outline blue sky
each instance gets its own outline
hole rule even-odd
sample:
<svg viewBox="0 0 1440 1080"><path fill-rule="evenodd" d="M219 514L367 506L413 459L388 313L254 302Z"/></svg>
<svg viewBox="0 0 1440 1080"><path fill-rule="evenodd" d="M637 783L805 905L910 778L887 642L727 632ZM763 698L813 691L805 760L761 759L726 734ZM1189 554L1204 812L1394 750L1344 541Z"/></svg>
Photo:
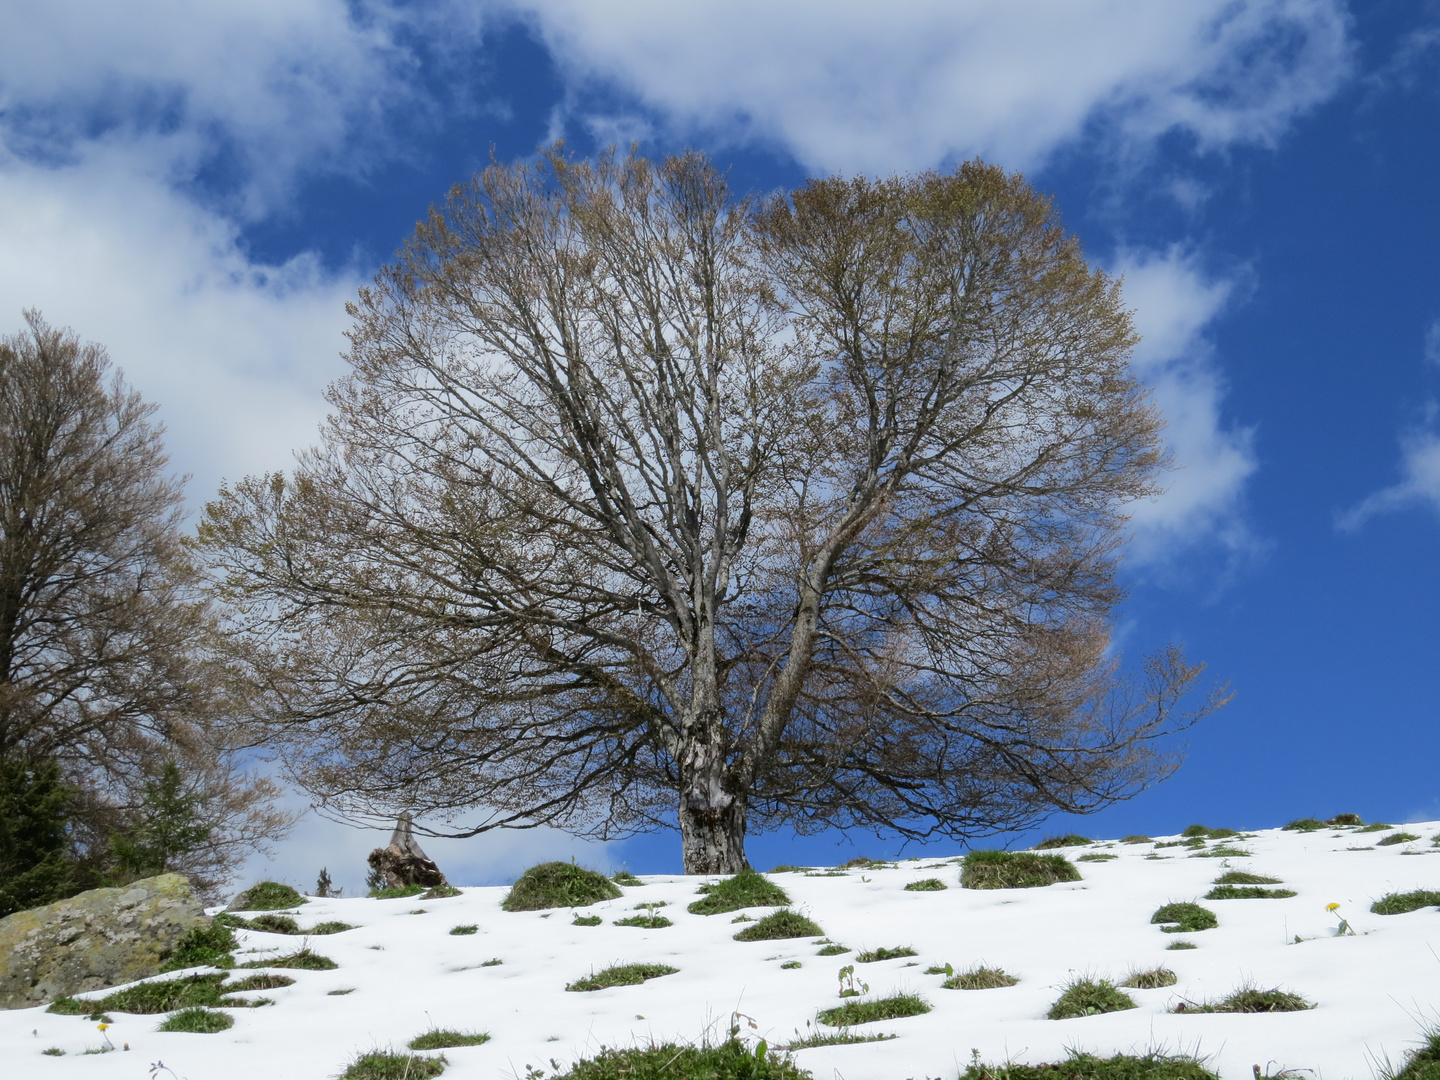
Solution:
<svg viewBox="0 0 1440 1080"><path fill-rule="evenodd" d="M341 372L345 303L447 188L495 156L511 161L558 137L577 153L636 139L653 155L694 145L723 163L737 188L766 191L832 172L882 174L948 166L976 155L1022 172L1056 201L1095 262L1122 274L1144 338L1135 360L1166 414L1178 468L1164 497L1137 508L1117 640L1129 657L1177 639L1238 693L1232 706L1190 733L1188 763L1165 785L1083 822L1053 821L1042 831L1169 832L1195 821L1246 828L1351 810L1386 821L1440 817L1434 762L1440 758L1440 244L1440 5L1416 0L1234 0L942 3L703 2L211 0L205 4L0 1L0 326L13 333L27 305L107 348L167 423L171 453L197 509L223 479L286 465L323 418L322 387ZM596 849L549 833L435 845L463 881L503 880L540 853L659 872L678 867L678 842L666 835ZM337 879L359 882L358 858L376 838L310 820L280 852L275 870L305 882L323 860L347 862ZM896 852L885 838L754 838L756 864Z"/></svg>

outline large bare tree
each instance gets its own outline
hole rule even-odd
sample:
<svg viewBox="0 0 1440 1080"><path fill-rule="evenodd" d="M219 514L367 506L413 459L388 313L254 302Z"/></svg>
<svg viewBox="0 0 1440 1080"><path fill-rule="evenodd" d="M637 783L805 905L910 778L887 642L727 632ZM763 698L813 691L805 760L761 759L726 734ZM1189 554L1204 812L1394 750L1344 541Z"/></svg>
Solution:
<svg viewBox="0 0 1440 1080"><path fill-rule="evenodd" d="M182 543L183 480L168 473L162 429L151 421L154 409L112 371L104 349L51 326L32 310L25 332L0 339L0 760L17 784L55 762L74 791L67 831L81 865L80 882L106 875L110 831L131 825L146 787L169 763L183 768L186 791L215 826L205 843L180 861L214 887L247 851L284 830L288 818L273 809L274 785L241 776L234 750L218 736L230 726L219 721L244 708L245 685L216 648L217 626Z"/></svg>
<svg viewBox="0 0 1440 1080"><path fill-rule="evenodd" d="M1220 703L1215 695L1183 716L1176 707L1200 671L1169 649L1127 682L1107 652L1124 503L1155 491L1161 420L1126 366L1135 336L1117 284L1088 266L1047 199L990 165L884 181L826 179L758 203L735 197L705 157L566 159L558 148L534 166L493 167L455 190L352 306L351 373L329 391L334 415L292 475L246 478L211 503L198 532L269 703L263 718L307 787L339 813L379 814L407 808L444 820L481 806L487 816L451 834L546 823L600 835L678 824L687 873L742 869L747 828L873 828L911 837L972 837L1024 826L1053 811L1086 812L1132 794L1175 767L1154 741Z"/></svg>

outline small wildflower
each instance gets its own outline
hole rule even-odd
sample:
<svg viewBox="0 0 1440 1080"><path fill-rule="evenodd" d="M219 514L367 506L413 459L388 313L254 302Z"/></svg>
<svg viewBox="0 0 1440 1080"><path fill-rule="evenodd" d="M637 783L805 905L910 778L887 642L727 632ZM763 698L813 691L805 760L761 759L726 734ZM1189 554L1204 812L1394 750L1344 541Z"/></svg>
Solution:
<svg viewBox="0 0 1440 1080"><path fill-rule="evenodd" d="M1338 903L1333 902L1326 905L1326 911L1333 912L1338 910L1341 905Z"/></svg>
<svg viewBox="0 0 1440 1080"><path fill-rule="evenodd" d="M1335 936L1339 936L1354 935L1355 932L1346 919L1338 914L1338 909L1342 906L1338 903L1326 904L1326 910L1331 913L1336 915L1339 920L1339 924L1335 932Z"/></svg>

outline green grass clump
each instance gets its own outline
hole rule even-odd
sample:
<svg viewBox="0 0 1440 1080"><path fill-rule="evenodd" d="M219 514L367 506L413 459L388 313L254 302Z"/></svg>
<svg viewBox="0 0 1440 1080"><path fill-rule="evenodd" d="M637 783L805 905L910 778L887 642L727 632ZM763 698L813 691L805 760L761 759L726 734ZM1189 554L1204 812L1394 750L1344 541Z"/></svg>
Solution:
<svg viewBox="0 0 1440 1080"><path fill-rule="evenodd" d="M456 936L464 936L473 935L478 932L478 925L474 924L461 924L451 928L448 934ZM596 921L598 924L599 920L597 917Z"/></svg>
<svg viewBox="0 0 1440 1080"><path fill-rule="evenodd" d="M435 1058L373 1050L356 1058L340 1076L339 1080L429 1080L442 1074L447 1063L443 1055Z"/></svg>
<svg viewBox="0 0 1440 1080"><path fill-rule="evenodd" d="M801 962L797 960L790 960L780 964L780 968L783 970L794 970L802 968L803 966Z"/></svg>
<svg viewBox="0 0 1440 1080"><path fill-rule="evenodd" d="M605 900L619 899L623 894L621 889L603 875L571 863L555 861L540 864L527 870L514 884L502 903L502 908L507 911L528 911L562 907L577 907L586 906Z"/></svg>
<svg viewBox="0 0 1440 1080"><path fill-rule="evenodd" d="M265 973L245 977L233 983L225 983L221 989L226 994L283 988L294 984L295 980L287 976Z"/></svg>
<svg viewBox="0 0 1440 1080"><path fill-rule="evenodd" d="M618 885L626 887L642 887L646 884L635 875L627 870L621 870L612 876L611 880Z"/></svg>
<svg viewBox="0 0 1440 1080"><path fill-rule="evenodd" d="M1243 886L1221 885L1213 888L1203 898L1210 900L1275 898L1288 898L1297 895L1295 891L1287 889L1271 889L1255 886Z"/></svg>
<svg viewBox="0 0 1440 1080"><path fill-rule="evenodd" d="M977 966L967 971L950 975L941 984L945 989L976 990L1009 987L1015 985L1019 982L1018 978L1009 974L1002 969L983 966Z"/></svg>
<svg viewBox="0 0 1440 1080"><path fill-rule="evenodd" d="M1376 846L1390 846L1420 839L1419 835L1401 831L1392 834L1383 838L1377 842Z"/></svg>
<svg viewBox="0 0 1440 1080"><path fill-rule="evenodd" d="M1251 852L1226 845L1222 845L1209 850L1196 852L1189 857L1194 858L1234 858L1249 857Z"/></svg>
<svg viewBox="0 0 1440 1080"><path fill-rule="evenodd" d="M603 1048L595 1058L579 1061L567 1072L557 1075L553 1080L810 1080L810 1073L799 1068L788 1056L771 1052L758 1053L734 1038L718 1045L683 1045L671 1043L657 1043L627 1049Z"/></svg>
<svg viewBox="0 0 1440 1080"><path fill-rule="evenodd" d="M780 873L794 873L803 872L809 868L786 864L781 864L771 868L769 873L773 874Z"/></svg>
<svg viewBox="0 0 1440 1080"><path fill-rule="evenodd" d="M598 915L584 916L576 914L571 925L580 926L599 926L604 920Z"/></svg>
<svg viewBox="0 0 1440 1080"><path fill-rule="evenodd" d="M157 1030L166 1032L217 1033L233 1026L235 1020L229 1014L221 1011L214 1011L200 1007L193 1007L184 1009L171 1015L158 1026Z"/></svg>
<svg viewBox="0 0 1440 1080"><path fill-rule="evenodd" d="M1230 838L1240 835L1236 830L1224 828L1210 828L1200 824L1195 824L1186 828L1180 835L1192 839L1197 838L1213 840L1218 840Z"/></svg>
<svg viewBox="0 0 1440 1080"><path fill-rule="evenodd" d="M592 974L566 986L565 990L573 992L588 992L616 986L639 985L650 979L676 973L678 969L663 964L630 964L614 966Z"/></svg>
<svg viewBox="0 0 1440 1080"><path fill-rule="evenodd" d="M1047 1017L1053 1021L1127 1010L1138 1006L1134 1000L1107 980L1097 981L1082 978L1069 984L1048 1012Z"/></svg>
<svg viewBox="0 0 1440 1080"><path fill-rule="evenodd" d="M767 916L733 936L736 941L753 941L807 937L823 935L824 931L807 917L786 908Z"/></svg>
<svg viewBox="0 0 1440 1080"><path fill-rule="evenodd" d="M614 921L614 925L621 926L643 928L665 928L673 925L672 921L664 916L649 914L633 916Z"/></svg>
<svg viewBox="0 0 1440 1080"><path fill-rule="evenodd" d="M1179 981L1176 973L1166 967L1159 967L1146 971L1132 972L1120 985L1127 988L1142 989L1156 989L1174 985Z"/></svg>
<svg viewBox="0 0 1440 1080"><path fill-rule="evenodd" d="M238 945L231 929L217 916L210 925L193 929L167 954L162 956L161 973L192 967L207 966L223 968L234 967L233 952Z"/></svg>
<svg viewBox="0 0 1440 1080"><path fill-rule="evenodd" d="M1212 1003L1181 1002L1172 1009L1177 1013L1201 1012L1206 1013L1262 1013L1303 1011L1315 1008L1314 1004L1299 995L1278 989L1262 990L1253 986L1244 986L1218 1002Z"/></svg>
<svg viewBox="0 0 1440 1080"><path fill-rule="evenodd" d="M456 897L462 895L461 890L447 883L435 886L424 892L421 898L427 900Z"/></svg>
<svg viewBox="0 0 1440 1080"><path fill-rule="evenodd" d="M1035 845L1035 850L1045 850L1075 846L1085 846L1094 843L1093 839L1076 834L1069 834L1061 836L1047 838Z"/></svg>
<svg viewBox="0 0 1440 1080"><path fill-rule="evenodd" d="M1078 857L1076 862L1101 862L1113 860L1119 857L1108 853L1088 853Z"/></svg>
<svg viewBox="0 0 1440 1080"><path fill-rule="evenodd" d="M292 935L299 934L301 931L295 919L287 915L264 914L256 917L248 922L247 928L256 931Z"/></svg>
<svg viewBox="0 0 1440 1080"><path fill-rule="evenodd" d="M960 881L964 887L975 889L1020 888L1041 887L1056 883L1082 880L1079 870L1062 855L1038 855L1033 853L988 850L971 852L965 857Z"/></svg>
<svg viewBox="0 0 1440 1080"><path fill-rule="evenodd" d="M352 925L335 920L321 922L301 932L305 934L324 936L347 931L356 928Z"/></svg>
<svg viewBox="0 0 1440 1080"><path fill-rule="evenodd" d="M818 950L816 955L823 956L830 956L841 955L850 952L850 948L837 943L830 943Z"/></svg>
<svg viewBox="0 0 1440 1080"><path fill-rule="evenodd" d="M329 958L315 953L306 947L295 952L277 958L247 962L238 966L245 968L281 968L311 970L331 970L337 968L338 964Z"/></svg>
<svg viewBox="0 0 1440 1080"><path fill-rule="evenodd" d="M1440 891L1416 890L1408 893L1389 893L1371 905L1370 911L1375 914L1390 915L1405 913L1427 907L1440 906Z"/></svg>
<svg viewBox="0 0 1440 1080"><path fill-rule="evenodd" d="M66 1052L62 1049L57 1047L51 1047L40 1052L44 1055L49 1056L64 1056Z"/></svg>
<svg viewBox="0 0 1440 1080"><path fill-rule="evenodd" d="M1316 831L1327 827L1327 823L1312 817L1308 817L1294 820L1283 826L1281 830L1307 832Z"/></svg>
<svg viewBox="0 0 1440 1080"><path fill-rule="evenodd" d="M904 887L904 891L939 891L946 890L948 887L944 882L937 878L930 878L907 883Z"/></svg>
<svg viewBox="0 0 1440 1080"><path fill-rule="evenodd" d="M295 980L282 976L252 976L233 983L226 983L227 975L218 973L139 983L92 1001L78 1001L72 998L57 998L49 1007L48 1012L72 1015L98 1015L107 1011L135 1014L155 1014L196 1007L247 1007L261 1003L231 998L226 995L254 990L271 989L292 985Z"/></svg>
<svg viewBox="0 0 1440 1080"><path fill-rule="evenodd" d="M714 915L750 907L773 906L782 906L790 903L788 895L778 886L768 880L764 875L752 870L745 870L723 881L701 886L697 891L702 894L702 898L690 904L687 910L693 914Z"/></svg>
<svg viewBox="0 0 1440 1080"><path fill-rule="evenodd" d="M824 1032L816 1030L809 1035L793 1040L781 1048L788 1053L804 1049L835 1045L842 1045L892 1040L899 1037L895 1034L878 1032L871 1034L855 1034L844 1027L834 1032Z"/></svg>
<svg viewBox="0 0 1440 1080"><path fill-rule="evenodd" d="M1072 1051L1065 1062L1032 1066L1019 1064L991 1065L972 1064L958 1076L958 1080L1219 1080L1215 1074L1194 1058L1153 1053L1142 1056L1120 1055L1101 1059L1088 1054Z"/></svg>
<svg viewBox="0 0 1440 1080"><path fill-rule="evenodd" d="M890 997L865 1001L848 1001L841 1005L820 1011L817 1016L821 1022L831 1026L844 1028L858 1024L921 1015L931 1010L930 1004L916 994L898 994Z"/></svg>
<svg viewBox="0 0 1440 1080"><path fill-rule="evenodd" d="M1380 1080L1440 1080L1440 1027L1432 1026L1422 1033L1423 1042L1418 1048L1406 1052L1403 1066L1397 1069L1387 1059L1378 1071Z"/></svg>
<svg viewBox="0 0 1440 1080"><path fill-rule="evenodd" d="M268 911L299 906L307 902L306 898L291 886L271 881L263 881L238 894L227 908L232 911Z"/></svg>
<svg viewBox="0 0 1440 1080"><path fill-rule="evenodd" d="M1195 932L1218 927L1218 919L1214 913L1197 904L1189 902L1179 902L1164 905L1152 915L1151 924L1162 924L1162 930L1167 933L1184 932Z"/></svg>
<svg viewBox="0 0 1440 1080"><path fill-rule="evenodd" d="M856 954L856 961L860 963L868 963L917 955L916 951L908 946L903 947L889 948L882 947L872 950L862 951Z"/></svg>
<svg viewBox="0 0 1440 1080"><path fill-rule="evenodd" d="M1360 815L1352 813L1344 813L1336 815L1328 820L1326 824L1333 827L1353 827L1362 826L1364 823Z"/></svg>
<svg viewBox="0 0 1440 1080"><path fill-rule="evenodd" d="M1196 944L1190 941L1184 940L1177 940L1166 946L1167 951L1189 950L1199 948Z"/></svg>
<svg viewBox="0 0 1440 1080"><path fill-rule="evenodd" d="M476 1032L462 1032L446 1029L433 1029L410 1040L407 1045L409 1049L424 1051L478 1045L488 1042L491 1037L488 1033Z"/></svg>
<svg viewBox="0 0 1440 1080"><path fill-rule="evenodd" d="M383 900L403 898L415 896L427 891L424 886L416 884L407 886L371 888L367 897Z"/></svg>
<svg viewBox="0 0 1440 1080"><path fill-rule="evenodd" d="M1356 830L1362 833L1369 833L1387 830L1395 827L1391 824L1380 822L1375 822Z"/></svg>
<svg viewBox="0 0 1440 1080"><path fill-rule="evenodd" d="M1126 844L1140 844L1153 842L1152 838L1148 836L1139 834L1132 834L1122 838L1120 842Z"/></svg>
<svg viewBox="0 0 1440 1080"><path fill-rule="evenodd" d="M1282 884L1281 879L1235 870L1222 874L1213 880L1214 885L1267 885Z"/></svg>

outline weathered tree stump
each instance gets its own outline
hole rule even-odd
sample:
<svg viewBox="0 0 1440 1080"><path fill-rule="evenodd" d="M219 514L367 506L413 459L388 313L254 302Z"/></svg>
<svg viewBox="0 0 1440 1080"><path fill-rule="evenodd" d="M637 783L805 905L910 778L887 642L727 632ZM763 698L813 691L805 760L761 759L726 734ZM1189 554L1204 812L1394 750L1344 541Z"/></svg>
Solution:
<svg viewBox="0 0 1440 1080"><path fill-rule="evenodd" d="M405 812L400 815L389 843L386 847L374 849L366 860L378 876L381 888L400 888L417 885L430 888L449 884L446 877L421 848L413 835L411 813Z"/></svg>

